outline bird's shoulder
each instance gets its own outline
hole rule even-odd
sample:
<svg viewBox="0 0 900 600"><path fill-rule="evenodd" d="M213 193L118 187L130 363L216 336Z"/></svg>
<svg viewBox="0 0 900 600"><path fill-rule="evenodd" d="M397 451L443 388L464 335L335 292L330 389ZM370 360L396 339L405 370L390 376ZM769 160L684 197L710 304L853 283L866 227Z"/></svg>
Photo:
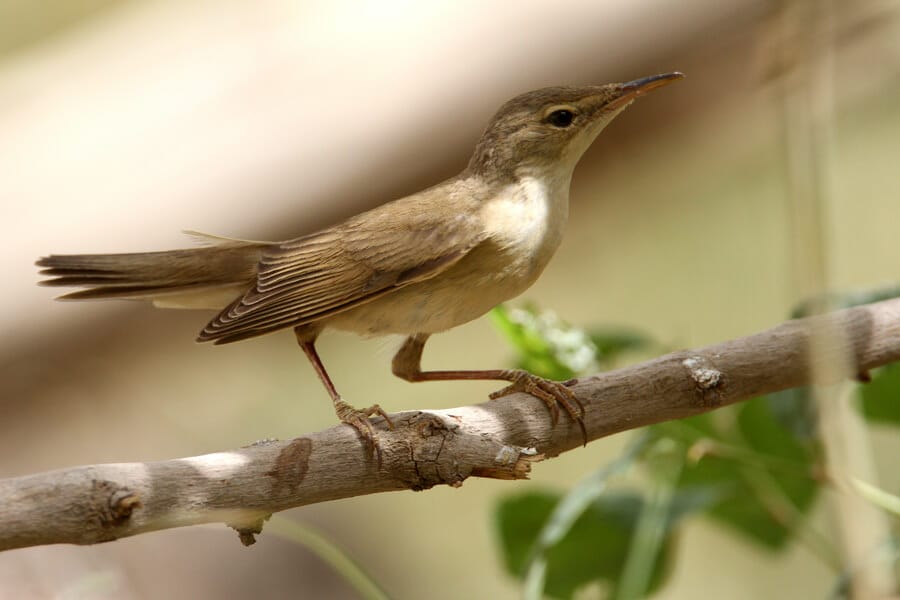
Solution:
<svg viewBox="0 0 900 600"><path fill-rule="evenodd" d="M428 262L447 254L458 254L478 244L484 238L479 223L481 216L480 207L483 200L476 185L468 179L454 178L425 190L393 201L359 214L315 234L287 241L270 248L266 255L285 258L309 253L326 254L336 259L363 263L377 269L389 267L393 270L412 267L421 262Z"/></svg>

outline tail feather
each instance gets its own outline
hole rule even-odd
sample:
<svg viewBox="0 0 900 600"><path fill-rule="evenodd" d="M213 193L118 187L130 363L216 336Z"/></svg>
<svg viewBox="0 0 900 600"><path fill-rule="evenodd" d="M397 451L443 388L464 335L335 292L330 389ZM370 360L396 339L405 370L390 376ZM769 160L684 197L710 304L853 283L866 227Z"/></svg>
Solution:
<svg viewBox="0 0 900 600"><path fill-rule="evenodd" d="M117 298L153 300L162 299L164 304L174 306L178 302L166 302L165 298L182 297L189 299L185 306L203 305L190 300L191 296L201 295L209 291L220 292L247 286L255 280L261 252L270 244L262 242L229 242L207 247L146 253L78 255L52 255L39 259L36 263L41 269L40 274L49 278L40 282L41 285L59 287L63 286L86 288L63 295L58 299L77 300Z"/></svg>

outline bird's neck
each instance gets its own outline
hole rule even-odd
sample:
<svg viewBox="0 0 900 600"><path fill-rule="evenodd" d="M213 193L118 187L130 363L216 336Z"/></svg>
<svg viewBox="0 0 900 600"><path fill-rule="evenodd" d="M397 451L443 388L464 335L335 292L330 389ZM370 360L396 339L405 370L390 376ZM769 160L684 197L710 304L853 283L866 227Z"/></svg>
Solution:
<svg viewBox="0 0 900 600"><path fill-rule="evenodd" d="M567 204L571 180L575 164L571 165L559 163L546 166L523 166L516 170L514 184L522 189L525 194L532 195L539 193L547 197L545 201L551 204L563 203Z"/></svg>

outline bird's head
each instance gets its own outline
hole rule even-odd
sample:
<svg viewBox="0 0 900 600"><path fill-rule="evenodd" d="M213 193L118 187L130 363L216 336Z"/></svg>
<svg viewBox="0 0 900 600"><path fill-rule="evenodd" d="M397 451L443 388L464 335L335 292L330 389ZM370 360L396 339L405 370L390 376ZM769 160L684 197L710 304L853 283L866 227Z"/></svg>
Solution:
<svg viewBox="0 0 900 600"><path fill-rule="evenodd" d="M682 73L674 72L647 77L624 83L615 83L596 86L543 88L520 95L503 104L491 120L477 145L468 167L469 171L484 178L514 178L526 173L531 174L570 175L575 165L603 128L636 98L654 89L666 85L683 77Z"/></svg>

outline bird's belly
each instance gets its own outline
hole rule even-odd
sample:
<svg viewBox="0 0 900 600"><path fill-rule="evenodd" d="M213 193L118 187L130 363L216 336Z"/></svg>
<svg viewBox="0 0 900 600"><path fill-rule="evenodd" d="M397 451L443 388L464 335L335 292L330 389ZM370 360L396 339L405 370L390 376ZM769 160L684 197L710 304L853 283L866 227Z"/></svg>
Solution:
<svg viewBox="0 0 900 600"><path fill-rule="evenodd" d="M520 294L533 283L545 266L547 260L536 260L534 256L509 251L488 243L476 248L454 266L430 279L400 288L376 299L333 316L326 321L327 326L368 336L441 332L470 321L486 313L495 306Z"/></svg>
<svg viewBox="0 0 900 600"><path fill-rule="evenodd" d="M369 302L332 316L324 325L365 335L437 333L470 321L484 314L495 306L520 294L537 279L560 243L568 212L568 178L547 182L526 177L484 206L481 214L486 240L474 248L453 266L431 278L399 288Z"/></svg>

